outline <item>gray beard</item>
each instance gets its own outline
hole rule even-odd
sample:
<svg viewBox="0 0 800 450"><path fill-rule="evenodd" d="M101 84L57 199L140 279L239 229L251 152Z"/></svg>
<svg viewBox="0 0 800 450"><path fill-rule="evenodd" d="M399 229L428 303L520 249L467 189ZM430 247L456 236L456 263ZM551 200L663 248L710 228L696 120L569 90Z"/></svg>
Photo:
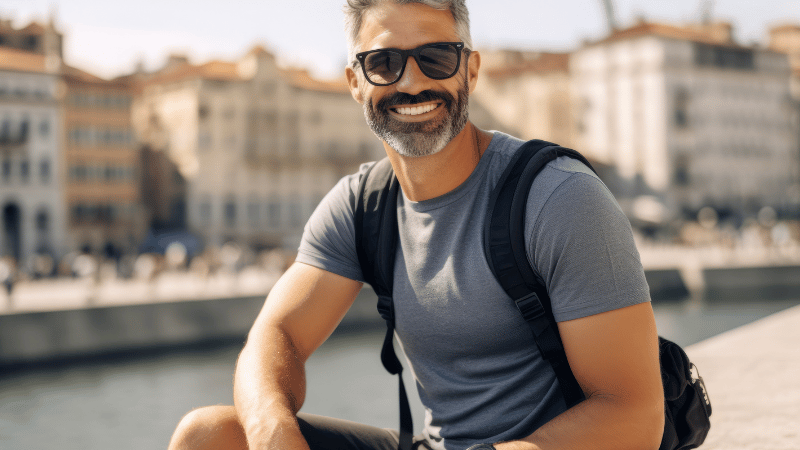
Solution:
<svg viewBox="0 0 800 450"><path fill-rule="evenodd" d="M375 135L385 142L399 154L408 157L419 157L432 155L439 152L456 136L462 131L468 120L468 83L465 76L463 85L457 92L459 98L455 99L447 92L435 92L436 96L444 100L442 104L447 110L444 117L425 122L410 123L398 121L390 115L388 110L391 105L380 105L377 110L370 97L363 105L364 112L367 123Z"/></svg>

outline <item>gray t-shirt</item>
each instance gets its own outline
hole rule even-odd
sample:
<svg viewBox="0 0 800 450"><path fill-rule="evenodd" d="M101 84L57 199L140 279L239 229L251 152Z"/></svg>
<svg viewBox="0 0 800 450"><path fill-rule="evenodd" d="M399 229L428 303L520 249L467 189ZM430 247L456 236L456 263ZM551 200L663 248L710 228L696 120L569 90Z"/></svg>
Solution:
<svg viewBox="0 0 800 450"><path fill-rule="evenodd" d="M398 200L399 241L394 278L396 333L411 366L426 413L425 434L435 449L460 450L478 442L496 442L525 437L566 409L554 372L542 358L520 313L495 279L488 266L482 244L489 195L521 141L496 131L490 144L471 176L455 190L433 199L414 203L401 194ZM527 206L526 239L529 260L549 291L556 321L566 321L649 301L649 292L628 221L604 184L584 164L564 156L548 164L534 181ZM364 165L358 173L343 178L323 200L306 225L297 260L355 280L364 281L356 253L353 217L358 180L369 165Z"/></svg>

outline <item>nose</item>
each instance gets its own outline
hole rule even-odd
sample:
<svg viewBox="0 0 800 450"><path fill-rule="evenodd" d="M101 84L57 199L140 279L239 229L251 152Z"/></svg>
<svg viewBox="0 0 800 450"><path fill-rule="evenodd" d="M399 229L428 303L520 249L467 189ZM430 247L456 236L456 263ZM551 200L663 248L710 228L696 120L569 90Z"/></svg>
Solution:
<svg viewBox="0 0 800 450"><path fill-rule="evenodd" d="M415 95L425 90L430 88L430 84L433 80L422 73L414 57L410 56L409 55L405 69L400 79L396 82L395 87L397 91L406 93L411 95Z"/></svg>

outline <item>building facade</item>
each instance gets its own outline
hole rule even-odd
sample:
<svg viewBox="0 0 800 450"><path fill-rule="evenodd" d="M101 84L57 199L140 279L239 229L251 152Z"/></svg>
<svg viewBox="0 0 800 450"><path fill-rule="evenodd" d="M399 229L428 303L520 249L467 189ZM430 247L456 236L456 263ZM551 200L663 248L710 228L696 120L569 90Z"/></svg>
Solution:
<svg viewBox="0 0 800 450"><path fill-rule="evenodd" d="M528 52L516 50L496 50L494 51L481 51L481 71L478 85L470 98L471 108L484 110L489 113L495 123L495 129L509 133L523 139L543 139L568 147L574 146L575 131L571 105L571 81L569 71L569 54L563 53ZM485 121L479 116L474 118L477 125L484 126Z"/></svg>
<svg viewBox="0 0 800 450"><path fill-rule="evenodd" d="M65 93L63 112L64 127L65 201L68 214L68 244L70 248L113 256L123 252L132 252L145 233L146 222L141 214L140 197L140 156L131 125L132 87L127 79L105 80L73 67L63 66L62 77Z"/></svg>
<svg viewBox="0 0 800 450"><path fill-rule="evenodd" d="M3 18L0 18L0 47L14 48L25 52L49 57L52 62L49 64L54 67L60 65L60 60L63 56L63 35L56 29L53 18L46 24L41 24L36 22L32 22L22 28L18 29L13 26L12 20Z"/></svg>
<svg viewBox="0 0 800 450"><path fill-rule="evenodd" d="M60 161L62 129L60 106L63 90L59 75L60 62L44 55L7 47L0 47L0 213L2 217L2 229L0 233L0 248L3 256L14 258L21 267L30 266L33 256L40 254L58 258L68 250L66 240L62 165Z"/></svg>
<svg viewBox="0 0 800 450"><path fill-rule="evenodd" d="M140 96L134 101L133 120L139 137L154 150L163 152L174 162L185 181L186 197L184 206L188 228L214 247L234 241L256 248L296 248L306 221L319 201L342 176L356 170L360 163L385 156L382 146L366 125L360 105L353 100L344 81L326 82L313 79L306 71L278 68L273 55L257 46L236 62L216 61L194 66L184 58L173 57L163 70L143 77Z"/></svg>
<svg viewBox="0 0 800 450"><path fill-rule="evenodd" d="M683 28L657 24L642 23L634 27L616 32L605 40L587 45L573 53L570 63L573 85L573 109L578 131L577 146L589 156L615 167L626 184L617 195L628 216L659 221L682 216L693 217L703 206L711 206L724 215L746 216L755 214L761 207L770 206L781 212L797 208L790 193L800 178L797 125L790 96L790 66L785 54L759 48L739 46L731 39L730 26ZM637 205L647 206L638 211Z"/></svg>

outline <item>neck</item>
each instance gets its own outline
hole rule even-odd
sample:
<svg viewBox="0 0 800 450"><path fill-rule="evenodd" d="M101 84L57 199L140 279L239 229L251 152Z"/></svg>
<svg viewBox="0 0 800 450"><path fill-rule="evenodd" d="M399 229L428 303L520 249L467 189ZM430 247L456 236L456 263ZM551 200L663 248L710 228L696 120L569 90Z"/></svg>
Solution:
<svg viewBox="0 0 800 450"><path fill-rule="evenodd" d="M446 194L459 186L471 175L489 144L491 137L490 133L480 130L469 121L464 129L439 152L433 155L413 158L401 156L384 142L384 145L405 196L411 201L421 201L431 199Z"/></svg>

